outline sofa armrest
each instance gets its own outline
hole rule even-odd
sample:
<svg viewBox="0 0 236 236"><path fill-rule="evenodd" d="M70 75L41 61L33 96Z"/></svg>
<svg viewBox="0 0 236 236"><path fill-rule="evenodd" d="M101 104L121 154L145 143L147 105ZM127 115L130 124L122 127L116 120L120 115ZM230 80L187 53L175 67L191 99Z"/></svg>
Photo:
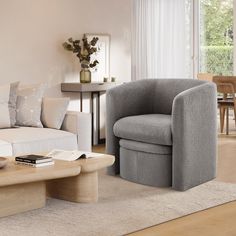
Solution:
<svg viewBox="0 0 236 236"><path fill-rule="evenodd" d="M80 150L87 151L91 151L91 142L92 144L91 135L91 115L92 114L73 111L68 111L66 114L65 118L62 125L62 130L67 131L73 133L77 135L78 149Z"/></svg>
<svg viewBox="0 0 236 236"><path fill-rule="evenodd" d="M113 127L116 121L124 117L128 116L146 114L151 112L152 108L152 104L153 104L151 100L152 96L152 88L151 83L146 83L145 79L140 81L132 82L118 86L107 91L106 96L106 151L108 154L115 155L116 159L114 165L108 168L108 174L119 174L119 139L115 136L113 131Z"/></svg>
<svg viewBox="0 0 236 236"><path fill-rule="evenodd" d="M172 163L172 185L174 189L183 191L207 181L215 178L216 174L217 137L217 109L216 86L212 83L205 83L205 84L189 89L177 95L174 99L172 113L172 135L173 140Z"/></svg>

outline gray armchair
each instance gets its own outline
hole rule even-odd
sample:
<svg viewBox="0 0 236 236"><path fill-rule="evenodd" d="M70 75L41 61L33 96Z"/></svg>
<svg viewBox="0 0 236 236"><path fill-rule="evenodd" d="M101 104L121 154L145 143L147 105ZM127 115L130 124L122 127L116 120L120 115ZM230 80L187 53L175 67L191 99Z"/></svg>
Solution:
<svg viewBox="0 0 236 236"><path fill-rule="evenodd" d="M183 191L215 178L216 174L217 117L216 113L217 107L216 88L213 83L191 79L150 79L128 83L109 90L107 94L106 152L115 156L116 160L114 165L108 168L108 174L117 174L126 179L138 183L162 187L171 186L176 190Z"/></svg>

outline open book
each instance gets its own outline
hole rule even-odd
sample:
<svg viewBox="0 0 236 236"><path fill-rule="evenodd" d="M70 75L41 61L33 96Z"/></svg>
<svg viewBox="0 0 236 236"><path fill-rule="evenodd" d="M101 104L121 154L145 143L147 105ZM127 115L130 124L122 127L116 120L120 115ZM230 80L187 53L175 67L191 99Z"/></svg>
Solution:
<svg viewBox="0 0 236 236"><path fill-rule="evenodd" d="M54 149L45 156L50 157L54 158L52 159L68 161L73 161L77 160L81 158L89 158L102 156L103 154L91 152L80 151L76 150L72 151L67 151L58 149Z"/></svg>

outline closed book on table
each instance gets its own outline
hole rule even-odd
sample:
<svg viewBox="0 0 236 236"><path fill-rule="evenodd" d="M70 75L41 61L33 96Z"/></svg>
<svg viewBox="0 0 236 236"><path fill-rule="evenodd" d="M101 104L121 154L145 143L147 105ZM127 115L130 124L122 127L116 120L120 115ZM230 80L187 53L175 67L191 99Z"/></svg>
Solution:
<svg viewBox="0 0 236 236"><path fill-rule="evenodd" d="M34 167L43 167L47 166L54 165L54 161L50 161L42 163L35 164L26 162L18 161L16 161L16 164L25 165L26 165Z"/></svg>
<svg viewBox="0 0 236 236"><path fill-rule="evenodd" d="M36 164L45 163L53 160L52 159L51 157L47 157L38 155L27 155L23 156L15 157L15 161L29 163Z"/></svg>

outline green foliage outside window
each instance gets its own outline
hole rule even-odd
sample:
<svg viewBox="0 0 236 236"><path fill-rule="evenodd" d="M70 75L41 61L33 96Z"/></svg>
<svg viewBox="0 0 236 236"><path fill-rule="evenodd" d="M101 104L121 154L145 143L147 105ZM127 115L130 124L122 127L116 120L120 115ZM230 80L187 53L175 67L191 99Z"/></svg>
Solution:
<svg viewBox="0 0 236 236"><path fill-rule="evenodd" d="M233 75L233 0L200 0L200 11L201 15L200 28L200 40L201 44L200 53L200 72L206 72L211 73L219 75Z"/></svg>
<svg viewBox="0 0 236 236"><path fill-rule="evenodd" d="M233 46L203 46L202 45L200 54L203 59L202 63L200 63L200 71L205 72L211 73L217 75L233 75Z"/></svg>

